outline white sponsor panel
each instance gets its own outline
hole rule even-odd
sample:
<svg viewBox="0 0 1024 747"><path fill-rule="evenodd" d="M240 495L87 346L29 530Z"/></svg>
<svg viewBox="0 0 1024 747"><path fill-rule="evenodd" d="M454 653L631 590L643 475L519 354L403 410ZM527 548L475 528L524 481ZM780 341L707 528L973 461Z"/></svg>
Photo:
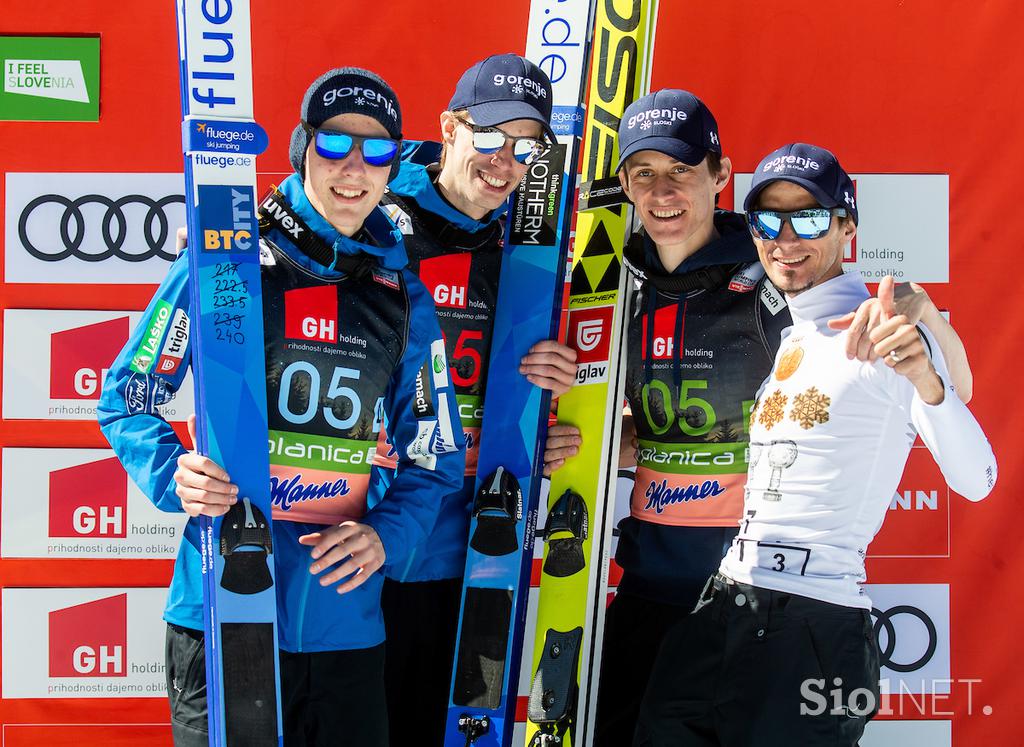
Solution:
<svg viewBox="0 0 1024 747"><path fill-rule="evenodd" d="M864 735L858 743L863 747L906 747L910 746L951 747L952 743L951 720L901 721L875 720L868 723Z"/></svg>
<svg viewBox="0 0 1024 747"><path fill-rule="evenodd" d="M182 173L6 173L5 178L5 281L9 283L161 283L175 254L176 229L185 225L184 180Z"/></svg>
<svg viewBox="0 0 1024 747"><path fill-rule="evenodd" d="M71 698L166 697L164 654L164 627L161 617L166 590L161 588L56 588L50 589L4 588L0 597L2 608L2 698Z"/></svg>
<svg viewBox="0 0 1024 747"><path fill-rule="evenodd" d="M944 283L949 281L949 179L947 174L850 174L855 183L860 222L854 243L847 248L846 269L860 271L866 282L876 282L885 275L894 275L897 281L911 281L925 283ZM734 206L740 211L751 182L751 173L734 175Z"/></svg>
<svg viewBox="0 0 1024 747"><path fill-rule="evenodd" d="M881 656L881 692L895 694L947 694L951 692L949 586L945 584L866 584L865 591L873 603L872 615Z"/></svg>
<svg viewBox="0 0 1024 747"><path fill-rule="evenodd" d="M7 558L114 558L147 559L175 557L186 518L184 514L163 512L156 508L128 477L110 449L4 448L2 452L2 530L0 534L0 556Z"/></svg>
<svg viewBox="0 0 1024 747"><path fill-rule="evenodd" d="M92 420L96 418L96 406L107 370L141 318L143 312L18 309L4 310L3 370L3 419ZM174 398L158 406L160 413L169 421L182 422L195 410L192 376L190 371ZM169 395L164 391L153 391L148 379L138 374L137 386L131 388L137 399L128 405L137 409L146 401L160 401Z"/></svg>

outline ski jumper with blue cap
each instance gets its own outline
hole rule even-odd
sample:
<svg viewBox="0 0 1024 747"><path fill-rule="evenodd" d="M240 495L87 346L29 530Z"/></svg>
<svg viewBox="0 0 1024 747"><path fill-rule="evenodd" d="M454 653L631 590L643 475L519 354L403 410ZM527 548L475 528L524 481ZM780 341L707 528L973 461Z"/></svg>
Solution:
<svg viewBox="0 0 1024 747"><path fill-rule="evenodd" d="M384 629L379 600L383 576L376 573L354 591L341 595L309 573L310 549L298 543L298 537L347 520L368 524L378 533L389 562L402 562L433 526L442 497L460 485L464 470L463 437L454 425L458 409L443 366L430 363L444 352L432 302L421 282L405 268L407 260L400 233L380 209L374 209L354 238L341 235L308 203L301 179L293 174L279 188L291 208L335 254L373 258L365 273L345 273L312 260L278 229L262 232L260 252L264 302L271 481L280 645L285 652L313 652L371 648L383 643ZM177 458L186 451L170 426L156 413L155 406L171 398L184 379L191 350L174 370L142 374L131 369L132 358L154 313L167 313L183 322L187 337L189 305L187 262L177 258L131 338L110 369L99 405L100 427L131 477L161 510L182 512L173 476ZM203 626L198 519L190 518L179 551L163 617L171 624L200 631ZM382 421L386 416L397 455L397 471L385 495L371 509L366 506L370 467Z"/></svg>

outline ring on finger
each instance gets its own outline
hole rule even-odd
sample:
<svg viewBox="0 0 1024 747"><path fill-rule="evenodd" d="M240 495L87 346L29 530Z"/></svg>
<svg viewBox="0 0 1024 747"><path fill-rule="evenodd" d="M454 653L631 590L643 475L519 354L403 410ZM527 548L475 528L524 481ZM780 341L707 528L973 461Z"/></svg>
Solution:
<svg viewBox="0 0 1024 747"><path fill-rule="evenodd" d="M888 357L895 363L899 363L902 359L899 354L897 349L893 349L888 353Z"/></svg>

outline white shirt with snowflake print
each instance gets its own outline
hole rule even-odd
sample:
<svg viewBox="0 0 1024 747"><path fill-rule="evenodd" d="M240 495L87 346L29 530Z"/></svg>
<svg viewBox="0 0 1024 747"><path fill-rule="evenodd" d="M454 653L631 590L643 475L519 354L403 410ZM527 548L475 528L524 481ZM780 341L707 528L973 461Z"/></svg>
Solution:
<svg viewBox="0 0 1024 747"><path fill-rule="evenodd" d="M988 441L974 417L947 383L943 402L933 407L921 400L910 381L880 361L868 363L846 358L844 333L829 330L827 321L857 308L870 295L859 274L845 274L787 299L795 323L784 331L772 373L761 386L751 418L748 478L740 530L721 565L721 572L736 581L852 607L871 608L870 600L863 591L865 551L880 527L902 475L911 447L919 433L952 489L973 501L988 495L996 480L996 463ZM921 326L935 368L944 383L951 381L939 347L929 331Z"/></svg>

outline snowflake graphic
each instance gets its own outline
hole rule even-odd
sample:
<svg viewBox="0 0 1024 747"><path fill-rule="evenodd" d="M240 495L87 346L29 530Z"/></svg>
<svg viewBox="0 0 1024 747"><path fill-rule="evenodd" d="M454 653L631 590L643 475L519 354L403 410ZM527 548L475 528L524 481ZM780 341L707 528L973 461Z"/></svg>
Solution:
<svg viewBox="0 0 1024 747"><path fill-rule="evenodd" d="M640 124L640 127L645 130L649 129L653 126L650 120L646 120Z"/></svg>
<svg viewBox="0 0 1024 747"><path fill-rule="evenodd" d="M765 428L769 430L781 421L784 416L784 408L789 398L779 390L776 390L761 403L760 412L758 420Z"/></svg>
<svg viewBox="0 0 1024 747"><path fill-rule="evenodd" d="M818 423L823 424L829 421L828 409L831 403L830 397L819 392L814 386L802 393L795 396L793 400L793 405L790 415L790 419L798 423L803 429L809 429Z"/></svg>
<svg viewBox="0 0 1024 747"><path fill-rule="evenodd" d="M366 99L363 97L357 97L355 102L357 106L362 106L366 104Z"/></svg>
<svg viewBox="0 0 1024 747"><path fill-rule="evenodd" d="M522 85L517 84L512 87L513 94L514 93L518 95L518 94L522 94L524 89Z"/></svg>

